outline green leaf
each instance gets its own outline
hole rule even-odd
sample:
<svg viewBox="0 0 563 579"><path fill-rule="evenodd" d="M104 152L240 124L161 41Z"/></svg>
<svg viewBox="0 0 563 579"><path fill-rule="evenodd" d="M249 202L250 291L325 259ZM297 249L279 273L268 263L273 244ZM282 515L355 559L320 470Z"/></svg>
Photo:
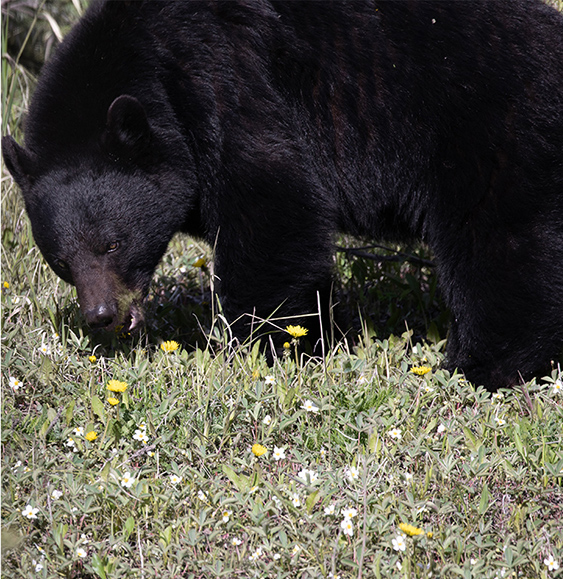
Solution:
<svg viewBox="0 0 563 579"><path fill-rule="evenodd" d="M57 411L53 408L49 407L47 410L47 415L49 422L52 422L56 420L57 416Z"/></svg>
<svg viewBox="0 0 563 579"><path fill-rule="evenodd" d="M487 484L485 483L482 490L480 501L478 509L478 515L482 515L488 510L490 498L490 495Z"/></svg>
<svg viewBox="0 0 563 579"><path fill-rule="evenodd" d="M47 356L42 356L42 359L40 368L40 372L46 381L49 381L49 379L53 369L53 365L49 357Z"/></svg>
<svg viewBox="0 0 563 579"><path fill-rule="evenodd" d="M14 245L15 236L13 230L9 228L6 228L3 233L2 238L2 242L4 246L10 248L14 246L15 244Z"/></svg>
<svg viewBox="0 0 563 579"><path fill-rule="evenodd" d="M252 349L250 357L250 361L251 367L257 366L256 365L257 361L260 355L260 349L261 345L262 345L260 341L256 341Z"/></svg>
<svg viewBox="0 0 563 579"><path fill-rule="evenodd" d="M519 433L519 428L517 424L513 432L513 436L515 444L517 450L523 458L527 458L527 453Z"/></svg>
<svg viewBox="0 0 563 579"><path fill-rule="evenodd" d="M507 545L504 551L505 560L506 560L508 566L511 567L513 562L513 553L512 549L510 545Z"/></svg>
<svg viewBox="0 0 563 579"><path fill-rule="evenodd" d="M316 490L308 496L305 503L306 505L307 512L309 515L311 514L314 507L314 506L319 499L320 498L319 494L319 490Z"/></svg>
<svg viewBox="0 0 563 579"><path fill-rule="evenodd" d="M103 561L97 553L92 554L91 564L93 569L96 573L101 579L106 579L105 565Z"/></svg>
<svg viewBox="0 0 563 579"><path fill-rule="evenodd" d="M75 403L75 399L71 400L66 410L65 417L66 421L66 425L69 426L73 417L74 413Z"/></svg>
<svg viewBox="0 0 563 579"><path fill-rule="evenodd" d="M94 395L91 399L91 405L93 413L97 415L104 423L105 421L105 411L104 406L100 398Z"/></svg>
<svg viewBox="0 0 563 579"><path fill-rule="evenodd" d="M474 433L467 427L462 428L464 433L467 445L469 449L475 452L479 451L479 450L483 445L482 441L476 437Z"/></svg>
<svg viewBox="0 0 563 579"><path fill-rule="evenodd" d="M160 537L166 546L170 545L172 538L172 530L173 530L171 525L169 525L161 532L160 533Z"/></svg>
<svg viewBox="0 0 563 579"><path fill-rule="evenodd" d="M230 467L224 464L223 463L222 468L223 472L235 486L240 492L242 490L241 485L242 484L241 477L235 473L235 471Z"/></svg>
<svg viewBox="0 0 563 579"><path fill-rule="evenodd" d="M61 553L64 553L65 548L64 545L64 538L68 530L68 524L59 523L53 527L53 538Z"/></svg>
<svg viewBox="0 0 563 579"><path fill-rule="evenodd" d="M290 409L296 394L297 388L293 387L288 390L288 391L283 401L282 406L283 407L285 411L286 410Z"/></svg>
<svg viewBox="0 0 563 579"><path fill-rule="evenodd" d="M430 324L427 331L427 339L431 342L435 344L437 344L440 340L440 333L438 328L435 322L434 321L430 323Z"/></svg>
<svg viewBox="0 0 563 579"><path fill-rule="evenodd" d="M186 539L189 545L195 545L198 543L200 536L204 536L203 535L199 535L195 529L191 528L190 528L187 533Z"/></svg>
<svg viewBox="0 0 563 579"><path fill-rule="evenodd" d="M133 517L129 517L125 522L124 526L125 528L125 539L127 539L132 533L135 527L135 520Z"/></svg>
<svg viewBox="0 0 563 579"><path fill-rule="evenodd" d="M470 429L464 426L463 431L466 437L466 441L471 444L472 447L475 447L476 443L476 439L474 435Z"/></svg>
<svg viewBox="0 0 563 579"><path fill-rule="evenodd" d="M100 478L105 482L109 481L108 480L109 474L110 473L111 463L108 461L100 472Z"/></svg>
<svg viewBox="0 0 563 579"><path fill-rule="evenodd" d="M379 454L382 446L381 440L378 432L371 432L368 437L368 449L371 454L375 453Z"/></svg>
<svg viewBox="0 0 563 579"><path fill-rule="evenodd" d="M39 432L39 436L42 438L44 438L45 437L50 425L50 420L47 419L43 424Z"/></svg>

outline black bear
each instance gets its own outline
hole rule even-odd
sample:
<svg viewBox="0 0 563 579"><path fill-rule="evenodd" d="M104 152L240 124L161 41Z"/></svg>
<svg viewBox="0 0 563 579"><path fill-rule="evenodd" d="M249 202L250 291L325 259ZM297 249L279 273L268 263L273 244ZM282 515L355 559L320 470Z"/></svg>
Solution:
<svg viewBox="0 0 563 579"><path fill-rule="evenodd" d="M22 190L37 244L56 273L77 288L81 308L92 327L132 329L142 319L141 304L155 268L175 231L202 237L216 248L216 269L225 311L241 336L250 328L243 315L292 317L317 311L317 303L326 304L331 282L333 242L337 232L382 239L423 239L434 252L444 296L453 316L447 350L450 367L460 367L470 379L491 389L516 383L546 369L563 347L563 20L559 12L537 0L405 1L148 0L95 2L57 50L41 75L25 127L25 149L8 136L2 141L5 164Z"/></svg>

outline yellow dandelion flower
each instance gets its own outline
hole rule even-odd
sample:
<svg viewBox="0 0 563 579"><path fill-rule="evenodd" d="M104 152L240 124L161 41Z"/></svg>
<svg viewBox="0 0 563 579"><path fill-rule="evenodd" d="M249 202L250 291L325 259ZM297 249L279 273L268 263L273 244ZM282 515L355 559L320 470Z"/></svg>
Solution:
<svg viewBox="0 0 563 579"><path fill-rule="evenodd" d="M291 336L295 338L299 338L304 336L308 334L308 329L298 325L299 326L288 325L285 329Z"/></svg>
<svg viewBox="0 0 563 579"><path fill-rule="evenodd" d="M399 528L406 534L410 536L417 536L423 534L423 530L412 525L405 523L399 523Z"/></svg>
<svg viewBox="0 0 563 579"><path fill-rule="evenodd" d="M289 342L285 342L283 345L284 349L288 350L289 348L290 350L291 344Z"/></svg>
<svg viewBox="0 0 563 579"><path fill-rule="evenodd" d="M118 381L119 380L110 380L107 385L107 389L113 392L125 392L128 386L127 383Z"/></svg>
<svg viewBox="0 0 563 579"><path fill-rule="evenodd" d="M111 397L107 400L110 405L114 406L118 404L119 404L119 400L117 398Z"/></svg>
<svg viewBox="0 0 563 579"><path fill-rule="evenodd" d="M97 360L96 356L94 355L92 355L88 357L88 359L91 363L95 363Z"/></svg>
<svg viewBox="0 0 563 579"><path fill-rule="evenodd" d="M252 446L252 451L255 456L259 457L267 453L267 449L263 446L257 443Z"/></svg>
<svg viewBox="0 0 563 579"><path fill-rule="evenodd" d="M3 286L5 289L9 289L10 285L9 282L5 281L4 283L3 281Z"/></svg>
<svg viewBox="0 0 563 579"><path fill-rule="evenodd" d="M89 431L85 436L86 440L90 441L94 441L97 437L98 436L96 432L94 431Z"/></svg>
<svg viewBox="0 0 563 579"><path fill-rule="evenodd" d="M178 349L179 348L179 344L175 341L171 340L172 341L165 341L161 343L160 347L164 352L169 353L174 351Z"/></svg>
<svg viewBox="0 0 563 579"><path fill-rule="evenodd" d="M207 265L207 261L205 257L199 257L193 264L193 266L197 268L202 268Z"/></svg>
<svg viewBox="0 0 563 579"><path fill-rule="evenodd" d="M260 376L260 371L258 370L254 370L252 374L252 378L255 380L259 378Z"/></svg>
<svg viewBox="0 0 563 579"><path fill-rule="evenodd" d="M421 366L417 367L412 367L410 371L415 374L422 376L426 374L432 370L432 368L430 367L424 366Z"/></svg>

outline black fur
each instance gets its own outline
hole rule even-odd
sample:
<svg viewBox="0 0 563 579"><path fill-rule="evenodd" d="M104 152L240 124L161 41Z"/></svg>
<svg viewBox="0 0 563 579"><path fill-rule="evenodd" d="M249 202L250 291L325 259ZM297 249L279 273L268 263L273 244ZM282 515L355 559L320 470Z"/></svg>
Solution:
<svg viewBox="0 0 563 579"><path fill-rule="evenodd" d="M181 230L202 237L216 247L216 269L226 312L232 321L244 314L293 316L317 311L317 291L326 306L329 291L334 236L338 231L382 239L422 238L436 255L442 289L453 316L448 345L449 364L490 388L514 384L546 368L563 347L563 20L559 13L536 0L301 1L233 0L96 2L62 44L44 70L29 110L24 149L7 136L3 141L4 162L22 189L37 244L58 275L75 285L87 319L95 326L135 325L140 317L139 305L154 270L174 232Z"/></svg>

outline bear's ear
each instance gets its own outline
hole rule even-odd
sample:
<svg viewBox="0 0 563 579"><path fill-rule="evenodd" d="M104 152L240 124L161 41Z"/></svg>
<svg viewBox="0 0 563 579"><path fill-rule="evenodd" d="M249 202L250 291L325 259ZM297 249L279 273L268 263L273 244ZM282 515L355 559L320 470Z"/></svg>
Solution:
<svg viewBox="0 0 563 579"><path fill-rule="evenodd" d="M108 109L107 115L106 128L102 138L103 145L109 154L123 160L132 160L142 152L148 144L150 139L150 129L144 108L136 98L128 95L121 95L115 99Z"/></svg>
<svg viewBox="0 0 563 579"><path fill-rule="evenodd" d="M4 136L1 141L2 147L2 153L5 165L15 181L22 190L28 189L33 180L33 176L36 171L35 163L32 154L22 147L10 136Z"/></svg>

